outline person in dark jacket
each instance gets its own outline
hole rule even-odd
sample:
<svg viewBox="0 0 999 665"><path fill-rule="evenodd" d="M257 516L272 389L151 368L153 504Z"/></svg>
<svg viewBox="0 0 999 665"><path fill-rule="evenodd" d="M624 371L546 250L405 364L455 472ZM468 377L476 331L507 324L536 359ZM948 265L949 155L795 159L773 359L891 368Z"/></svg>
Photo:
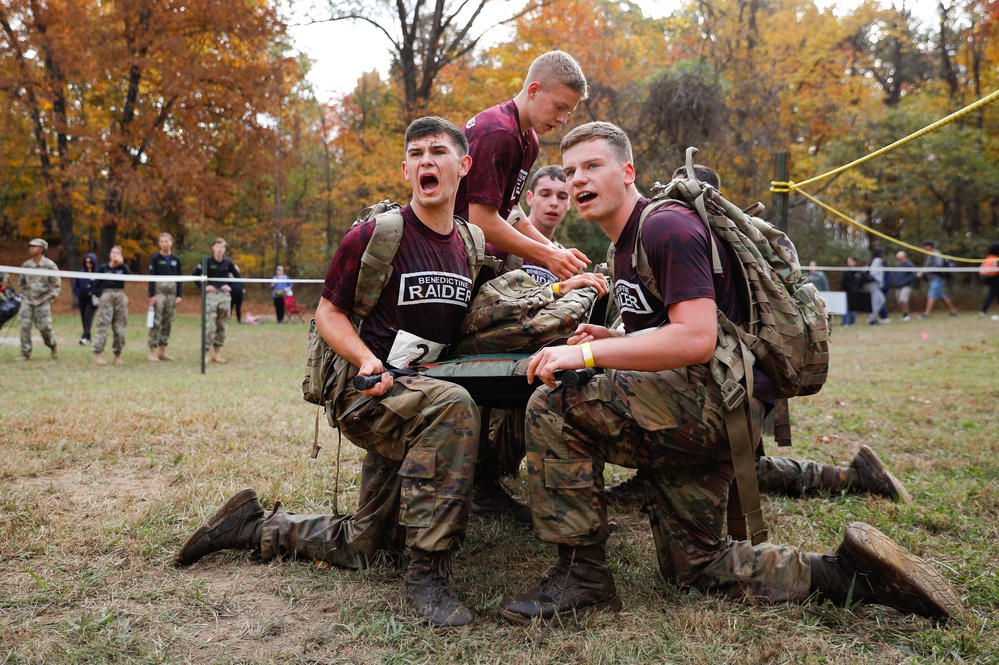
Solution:
<svg viewBox="0 0 999 665"><path fill-rule="evenodd" d="M79 303L82 326L82 334L78 344L83 345L92 345L91 330L96 307L93 300L95 285L95 280L83 278L75 278L72 282L72 290ZM88 253L84 260L82 272L95 272L97 268L97 256L93 253Z"/></svg>
<svg viewBox="0 0 999 665"><path fill-rule="evenodd" d="M230 316L235 316L240 325L242 322L242 307L245 290L245 285L241 282L233 282L231 285L231 297ZM235 266L237 271L239 270L238 266Z"/></svg>
<svg viewBox="0 0 999 665"><path fill-rule="evenodd" d="M860 293L862 285L862 275L859 271L853 270L848 270L843 272L841 279L841 289L847 293ZM849 326L854 325L856 320L856 311L848 311L842 318L842 326ZM852 268L857 267L857 258L850 256L847 260L847 265ZM849 294L847 297L849 302Z"/></svg>

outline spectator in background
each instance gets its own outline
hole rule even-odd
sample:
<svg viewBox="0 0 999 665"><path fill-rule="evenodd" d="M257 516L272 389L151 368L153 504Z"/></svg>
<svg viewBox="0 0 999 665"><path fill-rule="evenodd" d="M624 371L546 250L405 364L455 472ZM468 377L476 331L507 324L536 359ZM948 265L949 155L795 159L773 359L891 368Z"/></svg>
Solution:
<svg viewBox="0 0 999 665"><path fill-rule="evenodd" d="M277 323L280 324L284 322L285 304L284 297L288 295L293 295L293 284L284 273L283 266L278 265L276 268L276 274L274 275L270 284L272 291L272 297L276 313Z"/></svg>
<svg viewBox="0 0 999 665"><path fill-rule="evenodd" d="M95 312L95 308L92 298L95 287L95 280L83 278L74 278L72 284L73 292L77 299L80 310L82 325L82 334L78 344L87 345L92 344L91 335L91 330ZM97 259L95 254L89 252L84 259L82 272L94 273L97 268Z"/></svg>
<svg viewBox="0 0 999 665"><path fill-rule="evenodd" d="M234 314L239 324L242 324L242 307L246 286L241 282L230 282L231 290L231 300L230 315ZM238 272L238 266L235 266L235 267Z"/></svg>
<svg viewBox="0 0 999 665"><path fill-rule="evenodd" d="M169 281L167 282L150 282L148 286L149 306L154 308L154 322L148 333L149 361L154 362L174 360L166 352L174 318L176 305L182 301L182 283ZM169 232L162 232L158 240L159 250L150 260L149 274L159 276L178 276L182 274L181 258L172 253L173 237Z"/></svg>
<svg viewBox="0 0 999 665"><path fill-rule="evenodd" d="M988 287L988 291L982 305L979 315L983 317L987 315L987 311L993 300L999 302L999 242L995 242L990 245L986 259L979 268L979 274Z"/></svg>
<svg viewBox="0 0 999 665"><path fill-rule="evenodd" d="M906 322L911 320L909 302L912 290L912 285L916 277L915 272L909 271L904 272L897 272L893 274L891 279L892 285L898 289L896 294L897 302L902 316L901 320ZM916 264L909 260L905 251L899 251L895 256L898 268L914 268Z"/></svg>
<svg viewBox="0 0 999 665"><path fill-rule="evenodd" d="M884 308L886 301L884 290L885 264L883 259L884 253L883 248L875 247L872 251L872 258L870 264L870 269L865 280L862 280L862 291L870 293L872 302L872 309L868 321L870 325L884 324L890 321Z"/></svg>
<svg viewBox="0 0 999 665"><path fill-rule="evenodd" d="M809 270L806 278L808 282L814 285L818 291L830 291L830 288L828 279L824 272L817 270L817 264L814 260L809 262Z"/></svg>
<svg viewBox="0 0 999 665"><path fill-rule="evenodd" d="M128 314L128 299L124 291L124 280L97 280L95 287L95 296L98 300L96 338L94 342L95 365L102 366L108 364L103 355L109 330L113 332L114 364L123 364L122 353L126 341ZM110 251L108 263L100 266L97 272L106 274L125 275L133 274L129 267L124 263L122 247L115 245Z"/></svg>
<svg viewBox="0 0 999 665"><path fill-rule="evenodd" d="M958 312L945 291L945 283L950 273L927 270L927 268L947 268L946 260L935 251L935 245L933 241L925 240L922 245L927 255L923 265L924 269L915 275L920 278L925 277L928 281L929 285L925 310L920 316L921 319L928 319L937 300L941 300L947 305L951 317L958 317Z"/></svg>
<svg viewBox="0 0 999 665"><path fill-rule="evenodd" d="M851 270L844 271L841 277L841 290L847 293L848 309L847 313L842 316L842 326L851 326L855 324L856 320L856 312L849 309L849 293L860 293L862 276L861 272L851 269L857 267L857 260L854 256L847 257L847 265Z"/></svg>
<svg viewBox="0 0 999 665"><path fill-rule="evenodd" d="M23 300L20 312L20 360L30 360L32 349L31 330L33 325L37 327L45 343L50 349L52 358L57 359L59 355L56 337L52 328L51 311L51 303L61 292L61 281L58 275L44 276L21 274L19 278L19 289L22 293ZM29 259L22 263L22 268L58 271L58 267L53 261L44 256L49 244L43 238L35 238L28 243Z"/></svg>
<svg viewBox="0 0 999 665"><path fill-rule="evenodd" d="M223 365L227 361L221 357L220 352L226 341L232 303L231 296L232 288L229 283L217 280L232 277L241 278L241 274L231 259L225 256L227 244L223 238L219 237L214 240L212 247L212 255L207 258L207 267L199 263L193 274L197 276L206 274L208 278L206 289L206 314L205 349L209 354L209 361Z"/></svg>

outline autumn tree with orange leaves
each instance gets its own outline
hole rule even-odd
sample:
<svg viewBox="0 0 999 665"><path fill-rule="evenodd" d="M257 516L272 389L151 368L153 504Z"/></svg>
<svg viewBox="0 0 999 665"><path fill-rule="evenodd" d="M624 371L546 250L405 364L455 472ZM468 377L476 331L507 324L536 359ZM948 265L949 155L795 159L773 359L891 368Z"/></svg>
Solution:
<svg viewBox="0 0 999 665"><path fill-rule="evenodd" d="M271 125L290 84L299 74L297 63L278 54L283 27L269 3L231 0L104 2L71 0L13 0L0 7L3 95L30 128L38 180L51 212L48 229L61 243L67 267L78 268L80 247L97 249L102 257L126 230L125 244L135 240L136 231L153 234L166 227L179 232L187 225L224 225L240 175L251 175L253 166L270 160L276 138Z"/></svg>

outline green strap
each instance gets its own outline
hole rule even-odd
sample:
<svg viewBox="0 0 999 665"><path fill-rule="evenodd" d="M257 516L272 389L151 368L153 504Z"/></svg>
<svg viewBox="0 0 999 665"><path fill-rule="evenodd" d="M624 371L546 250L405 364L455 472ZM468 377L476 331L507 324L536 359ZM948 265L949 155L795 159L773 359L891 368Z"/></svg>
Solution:
<svg viewBox="0 0 999 665"><path fill-rule="evenodd" d="M724 403L726 424L734 472L734 480L739 514L733 515L730 509L729 532L730 536L737 539L748 537L754 546L768 540L768 529L763 518L756 467L757 447L753 442L749 426L753 383L752 365L748 348L740 341L740 347L744 358L745 386L730 379L721 387Z"/></svg>

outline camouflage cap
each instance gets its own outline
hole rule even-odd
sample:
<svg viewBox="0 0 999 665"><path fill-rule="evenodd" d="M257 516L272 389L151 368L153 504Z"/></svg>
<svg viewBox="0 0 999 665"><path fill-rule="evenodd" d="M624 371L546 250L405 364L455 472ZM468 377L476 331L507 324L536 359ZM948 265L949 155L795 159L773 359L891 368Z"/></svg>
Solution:
<svg viewBox="0 0 999 665"><path fill-rule="evenodd" d="M35 238L28 242L28 246L38 246L43 248L43 250L48 250L48 245L47 241L41 238Z"/></svg>

